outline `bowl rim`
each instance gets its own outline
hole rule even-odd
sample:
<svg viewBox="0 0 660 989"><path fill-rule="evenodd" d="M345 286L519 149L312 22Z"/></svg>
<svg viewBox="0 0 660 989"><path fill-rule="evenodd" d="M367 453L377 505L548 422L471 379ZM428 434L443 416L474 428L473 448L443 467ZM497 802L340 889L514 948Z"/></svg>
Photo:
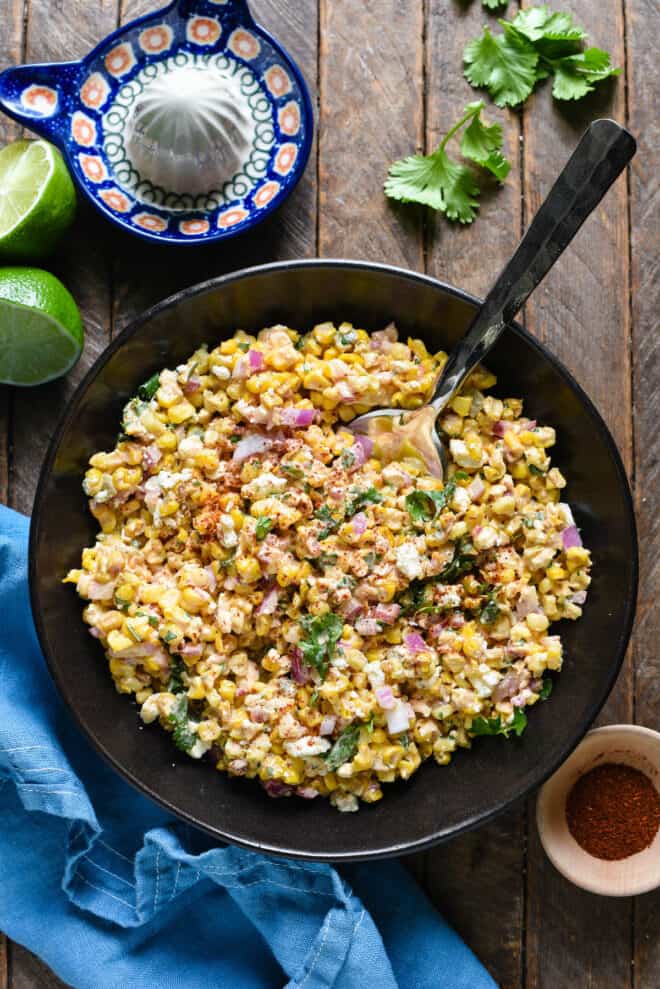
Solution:
<svg viewBox="0 0 660 989"><path fill-rule="evenodd" d="M584 738L607 699L619 674L625 656L635 614L639 575L637 531L632 494L621 456L607 425L592 401L570 372L556 356L517 322L509 323L507 330L519 336L541 357L556 367L590 414L612 458L621 486L633 551L631 561L631 582L613 664L585 718L563 745L559 754L535 781L514 795L500 801L489 811L472 815L448 834L437 828L427 835L414 841L401 841L384 848L326 854L314 851L305 851L236 836L229 827L221 829L199 820L153 790L118 761L102 742L94 736L72 703L47 644L46 628L37 591L37 552L41 522L45 509L45 492L63 433L75 416L79 403L90 385L117 351L156 315L188 298L204 294L213 289L257 275L307 268L345 268L397 276L438 289L456 299L477 307L483 300L439 279L401 267L363 260L335 258L313 258L272 262L236 270L185 288L150 307L133 319L103 351L87 372L68 401L57 423L40 471L30 524L28 573L31 606L38 638L50 673L67 708L93 748L132 786L178 818L219 840L264 853L318 862L375 860L419 852L488 823L520 800L541 787L557 770Z"/></svg>
<svg viewBox="0 0 660 989"><path fill-rule="evenodd" d="M602 880L574 873L565 867L561 856L557 854L556 834L545 826L549 811L548 803L550 799L548 788L555 780L562 793L568 792L569 784L562 778L571 768L566 760L540 788L534 815L540 843L546 856L555 869L570 883L590 893L611 898L641 895L657 888L660 880L660 862L657 869L635 884L630 880L625 888L613 889L608 880ZM576 770L581 751L592 738L602 739L601 747L605 755L618 751L617 739L621 745L624 739L629 739L631 748L635 747L635 741L644 738L660 743L660 732L647 726L628 723L614 723L590 729L573 751L570 758L576 762L572 770ZM615 869L619 867L625 868L626 859L619 859L612 863ZM612 883L616 886L616 877L612 876ZM586 766L578 778L587 770Z"/></svg>

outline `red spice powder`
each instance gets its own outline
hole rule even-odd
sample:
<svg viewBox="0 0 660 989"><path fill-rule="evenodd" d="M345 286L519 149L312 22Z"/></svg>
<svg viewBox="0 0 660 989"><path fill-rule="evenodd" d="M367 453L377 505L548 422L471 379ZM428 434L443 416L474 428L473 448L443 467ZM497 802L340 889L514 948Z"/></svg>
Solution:
<svg viewBox="0 0 660 989"><path fill-rule="evenodd" d="M640 852L651 844L660 826L660 796L651 780L640 771L624 764L606 763L591 770L577 780L566 799L566 817L570 832L581 847L591 855L604 860L619 860Z"/></svg>

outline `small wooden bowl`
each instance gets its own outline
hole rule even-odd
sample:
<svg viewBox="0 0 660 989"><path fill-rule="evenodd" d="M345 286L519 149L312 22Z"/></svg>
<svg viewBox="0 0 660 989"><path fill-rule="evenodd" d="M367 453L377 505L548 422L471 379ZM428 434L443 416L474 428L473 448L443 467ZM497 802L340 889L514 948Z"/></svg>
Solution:
<svg viewBox="0 0 660 989"><path fill-rule="evenodd" d="M588 891L607 896L629 896L647 892L660 885L660 829L650 847L625 859L614 861L605 861L592 856L583 850L570 833L566 819L565 808L567 796L578 778L588 771L604 763L622 763L644 772L660 789L660 733L644 727L629 725L611 725L591 731L561 767L541 789L537 802L537 824L542 845L550 860L562 875L576 885Z"/></svg>

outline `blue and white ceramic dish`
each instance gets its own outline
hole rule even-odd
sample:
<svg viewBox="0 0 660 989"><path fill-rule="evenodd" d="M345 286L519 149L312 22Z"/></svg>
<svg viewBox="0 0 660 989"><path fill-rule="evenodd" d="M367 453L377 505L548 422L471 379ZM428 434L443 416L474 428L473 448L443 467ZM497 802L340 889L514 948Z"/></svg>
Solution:
<svg viewBox="0 0 660 989"><path fill-rule="evenodd" d="M110 35L80 62L16 67L0 73L0 109L60 148L82 192L112 221L135 234L155 241L179 244L205 243L235 235L257 224L284 201L301 177L308 159L313 133L313 115L307 87L296 64L279 44L253 20L245 0L175 0L162 10L137 20Z"/></svg>

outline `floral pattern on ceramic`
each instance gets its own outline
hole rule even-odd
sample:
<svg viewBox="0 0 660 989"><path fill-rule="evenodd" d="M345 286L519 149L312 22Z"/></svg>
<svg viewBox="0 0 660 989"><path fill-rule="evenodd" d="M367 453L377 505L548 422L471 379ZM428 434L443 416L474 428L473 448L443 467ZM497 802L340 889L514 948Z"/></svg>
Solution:
<svg viewBox="0 0 660 989"><path fill-rule="evenodd" d="M81 153L78 157L79 164L86 177L92 182L96 184L106 181L109 176L107 169L102 158L97 155L90 155Z"/></svg>
<svg viewBox="0 0 660 989"><path fill-rule="evenodd" d="M152 55L161 53L168 50L172 46L174 39L174 33L168 25L160 24L146 29L139 34L138 39L141 49L147 54Z"/></svg>
<svg viewBox="0 0 660 989"><path fill-rule="evenodd" d="M93 72L86 80L80 88L80 97L81 101L88 109L95 110L101 109L106 103L110 93L110 87L104 76L98 72Z"/></svg>
<svg viewBox="0 0 660 989"><path fill-rule="evenodd" d="M144 230L154 233L160 233L167 229L168 225L167 221L155 214L144 212L133 214L132 221L133 223Z"/></svg>
<svg viewBox="0 0 660 989"><path fill-rule="evenodd" d="M60 147L81 189L113 222L148 239L183 244L210 242L249 229L278 207L290 193L305 169L312 141L313 115L307 89L298 68L281 46L252 19L246 0L176 0L162 10L139 19L113 33L78 63L18 67L0 72L0 108ZM126 129L138 96L161 74L192 66L232 74L249 117L250 139L232 175L217 188L212 188L199 195L171 191L148 180L126 153Z"/></svg>
<svg viewBox="0 0 660 989"><path fill-rule="evenodd" d="M58 105L58 93L53 89L46 86L34 85L28 87L23 91L21 99L26 110L33 112L43 117L48 117L55 113Z"/></svg>
<svg viewBox="0 0 660 989"><path fill-rule="evenodd" d="M94 146L97 140L97 128L95 122L86 114L81 111L78 111L73 114L71 122L71 135L73 140L79 145L83 147L90 147Z"/></svg>
<svg viewBox="0 0 660 989"><path fill-rule="evenodd" d="M242 223L248 218L249 214L245 208L241 207L237 207L225 211L219 214L218 221L218 226L222 229L228 229Z"/></svg>
<svg viewBox="0 0 660 989"><path fill-rule="evenodd" d="M244 29L238 29L232 33L228 41L228 48L236 55L240 58L251 60L257 57L261 50L261 46L256 36L252 33Z"/></svg>
<svg viewBox="0 0 660 989"><path fill-rule="evenodd" d="M100 190L99 196L108 207L114 211L120 213L126 213L130 211L131 205L129 198L116 188L109 188Z"/></svg>
<svg viewBox="0 0 660 989"><path fill-rule="evenodd" d="M301 123L299 105L294 101L290 101L278 111L278 121L280 129L284 135L293 136L299 133Z"/></svg>
<svg viewBox="0 0 660 989"><path fill-rule="evenodd" d="M221 25L216 19L205 17L193 17L188 21L187 28L187 38L192 44L203 46L212 46L216 44L221 34Z"/></svg>
<svg viewBox="0 0 660 989"><path fill-rule="evenodd" d="M127 75L137 62L131 45L126 43L118 45L107 53L104 60L106 69L110 75L116 78L120 78Z"/></svg>

